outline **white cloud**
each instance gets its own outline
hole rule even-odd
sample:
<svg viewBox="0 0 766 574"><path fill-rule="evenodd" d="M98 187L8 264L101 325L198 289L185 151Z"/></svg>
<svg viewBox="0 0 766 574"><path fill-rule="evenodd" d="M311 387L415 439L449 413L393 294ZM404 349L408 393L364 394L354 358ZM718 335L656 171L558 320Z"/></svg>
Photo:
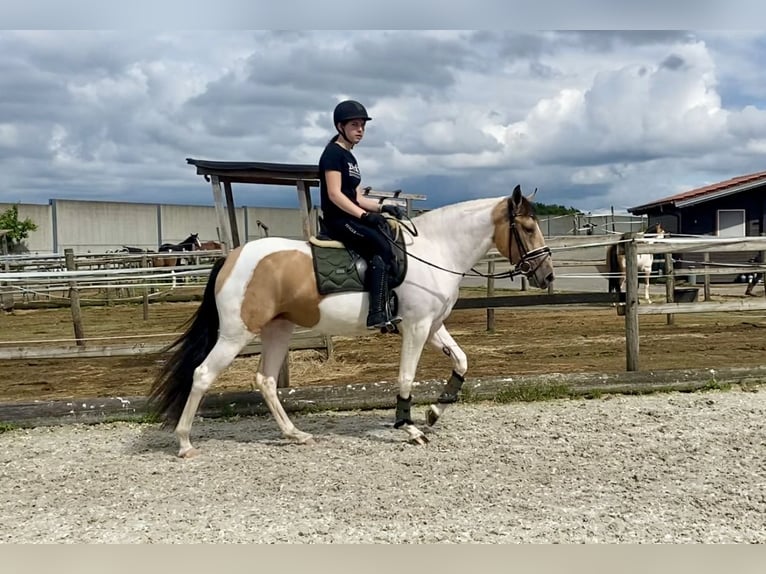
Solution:
<svg viewBox="0 0 766 574"><path fill-rule="evenodd" d="M130 193L136 199L155 200L157 184L178 190L177 196L210 203L209 192L185 163L185 157L238 160L314 163L333 132L331 109L341 97L361 99L373 117L364 141L355 151L367 184L389 188L407 182L414 192L428 194L429 181L454 181L433 194L435 203L460 200L464 194L495 195L505 191L509 181L540 187L539 200L593 210L610 205L630 206L697 185L763 169L766 134L766 92L760 79L764 35L731 33L621 32L610 33L425 31L172 33L0 32L0 163L9 188L41 201L60 193L81 193L86 197Z"/></svg>

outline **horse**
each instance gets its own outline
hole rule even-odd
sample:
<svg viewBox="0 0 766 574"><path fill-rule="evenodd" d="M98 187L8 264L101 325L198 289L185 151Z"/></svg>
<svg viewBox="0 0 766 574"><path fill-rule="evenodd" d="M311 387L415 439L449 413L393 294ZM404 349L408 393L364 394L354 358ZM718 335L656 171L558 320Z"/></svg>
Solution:
<svg viewBox="0 0 766 574"><path fill-rule="evenodd" d="M205 251L218 250L222 250L222 243L216 241L211 240L205 241L200 243L199 249Z"/></svg>
<svg viewBox="0 0 766 574"><path fill-rule="evenodd" d="M315 442L311 434L298 430L286 413L277 394L276 379L288 352L290 338L296 324L329 335L353 336L370 335L365 323L370 301L368 290L319 295L310 241L270 236L252 240L215 262L196 313L188 320L185 332L165 349L170 355L151 386L149 397L150 412L167 428L175 426L179 457L188 458L200 453L190 441L191 427L201 400L220 373L227 368L249 341L259 334L263 353L254 380L285 439L302 444ZM524 274L532 286L544 289L555 279L551 251L546 245L531 201L517 184L510 196L469 200L430 210L409 220L415 230L405 235L406 274L395 290L401 322L397 325L401 346L394 428L403 430L411 443L423 445L429 441L411 418L412 387L420 357L427 342L451 359L452 373L436 403L428 406L425 423L432 427L450 404L456 403L468 368L467 357L443 324L458 299L461 280L493 246L514 265L511 271L496 276L511 277Z"/></svg>
<svg viewBox="0 0 766 574"><path fill-rule="evenodd" d="M196 232L177 244L165 243L159 246L158 253L185 252L197 250L201 249L201 243ZM167 257L155 257L152 264L156 267L174 267L181 264L179 261L180 257L174 255Z"/></svg>
<svg viewBox="0 0 766 574"><path fill-rule="evenodd" d="M626 277L626 266L624 248L621 242L607 247L607 250L608 288L609 293L615 292L619 298L625 285ZM643 273L645 285L644 298L647 303L651 303L649 291L650 279L653 263L653 254L638 254L637 261L639 275ZM654 235L658 238L662 238L666 232L660 222L647 228L642 235ZM621 234L620 240L626 239L629 234Z"/></svg>

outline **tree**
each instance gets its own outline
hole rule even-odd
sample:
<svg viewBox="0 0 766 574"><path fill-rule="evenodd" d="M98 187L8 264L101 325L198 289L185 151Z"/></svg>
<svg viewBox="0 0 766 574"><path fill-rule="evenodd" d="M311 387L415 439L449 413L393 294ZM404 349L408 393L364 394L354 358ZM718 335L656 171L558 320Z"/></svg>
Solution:
<svg viewBox="0 0 766 574"><path fill-rule="evenodd" d="M38 227L29 217L22 220L19 219L18 210L18 205L14 204L12 207L0 214L0 230L6 231L5 238L10 252L18 251L21 246L22 241L28 237L30 231L35 231Z"/></svg>
<svg viewBox="0 0 766 574"><path fill-rule="evenodd" d="M536 202L534 206L537 215L574 215L581 214L581 211L573 207L566 207L556 204L550 204L538 203Z"/></svg>

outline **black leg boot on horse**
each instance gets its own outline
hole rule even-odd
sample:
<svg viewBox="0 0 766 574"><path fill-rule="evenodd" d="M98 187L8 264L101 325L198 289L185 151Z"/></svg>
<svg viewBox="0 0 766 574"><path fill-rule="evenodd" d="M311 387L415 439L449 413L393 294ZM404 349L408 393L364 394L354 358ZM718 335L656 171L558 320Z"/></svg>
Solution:
<svg viewBox="0 0 766 574"><path fill-rule="evenodd" d="M396 324L402 320L399 316L392 317L388 303L390 299L388 285L388 267L379 255L374 255L368 269L369 301L369 310L366 324L368 329L380 329L386 332L392 332L396 330Z"/></svg>

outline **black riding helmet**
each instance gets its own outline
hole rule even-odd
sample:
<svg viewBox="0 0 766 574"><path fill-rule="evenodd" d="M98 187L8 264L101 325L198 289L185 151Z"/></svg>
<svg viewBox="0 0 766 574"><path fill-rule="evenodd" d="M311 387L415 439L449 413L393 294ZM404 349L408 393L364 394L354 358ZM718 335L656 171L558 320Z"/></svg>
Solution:
<svg viewBox="0 0 766 574"><path fill-rule="evenodd" d="M359 102L352 100L347 100L339 103L335 108L333 115L334 124L337 130L343 137L347 141L349 141L345 133L344 126L346 122L356 119L361 119L367 121L371 120L364 106ZM343 124L338 129L338 123Z"/></svg>
<svg viewBox="0 0 766 574"><path fill-rule="evenodd" d="M369 117L366 108L360 103L353 100L347 100L339 103L335 108L333 116L334 124L343 123L355 119L362 119L369 122L372 118Z"/></svg>

